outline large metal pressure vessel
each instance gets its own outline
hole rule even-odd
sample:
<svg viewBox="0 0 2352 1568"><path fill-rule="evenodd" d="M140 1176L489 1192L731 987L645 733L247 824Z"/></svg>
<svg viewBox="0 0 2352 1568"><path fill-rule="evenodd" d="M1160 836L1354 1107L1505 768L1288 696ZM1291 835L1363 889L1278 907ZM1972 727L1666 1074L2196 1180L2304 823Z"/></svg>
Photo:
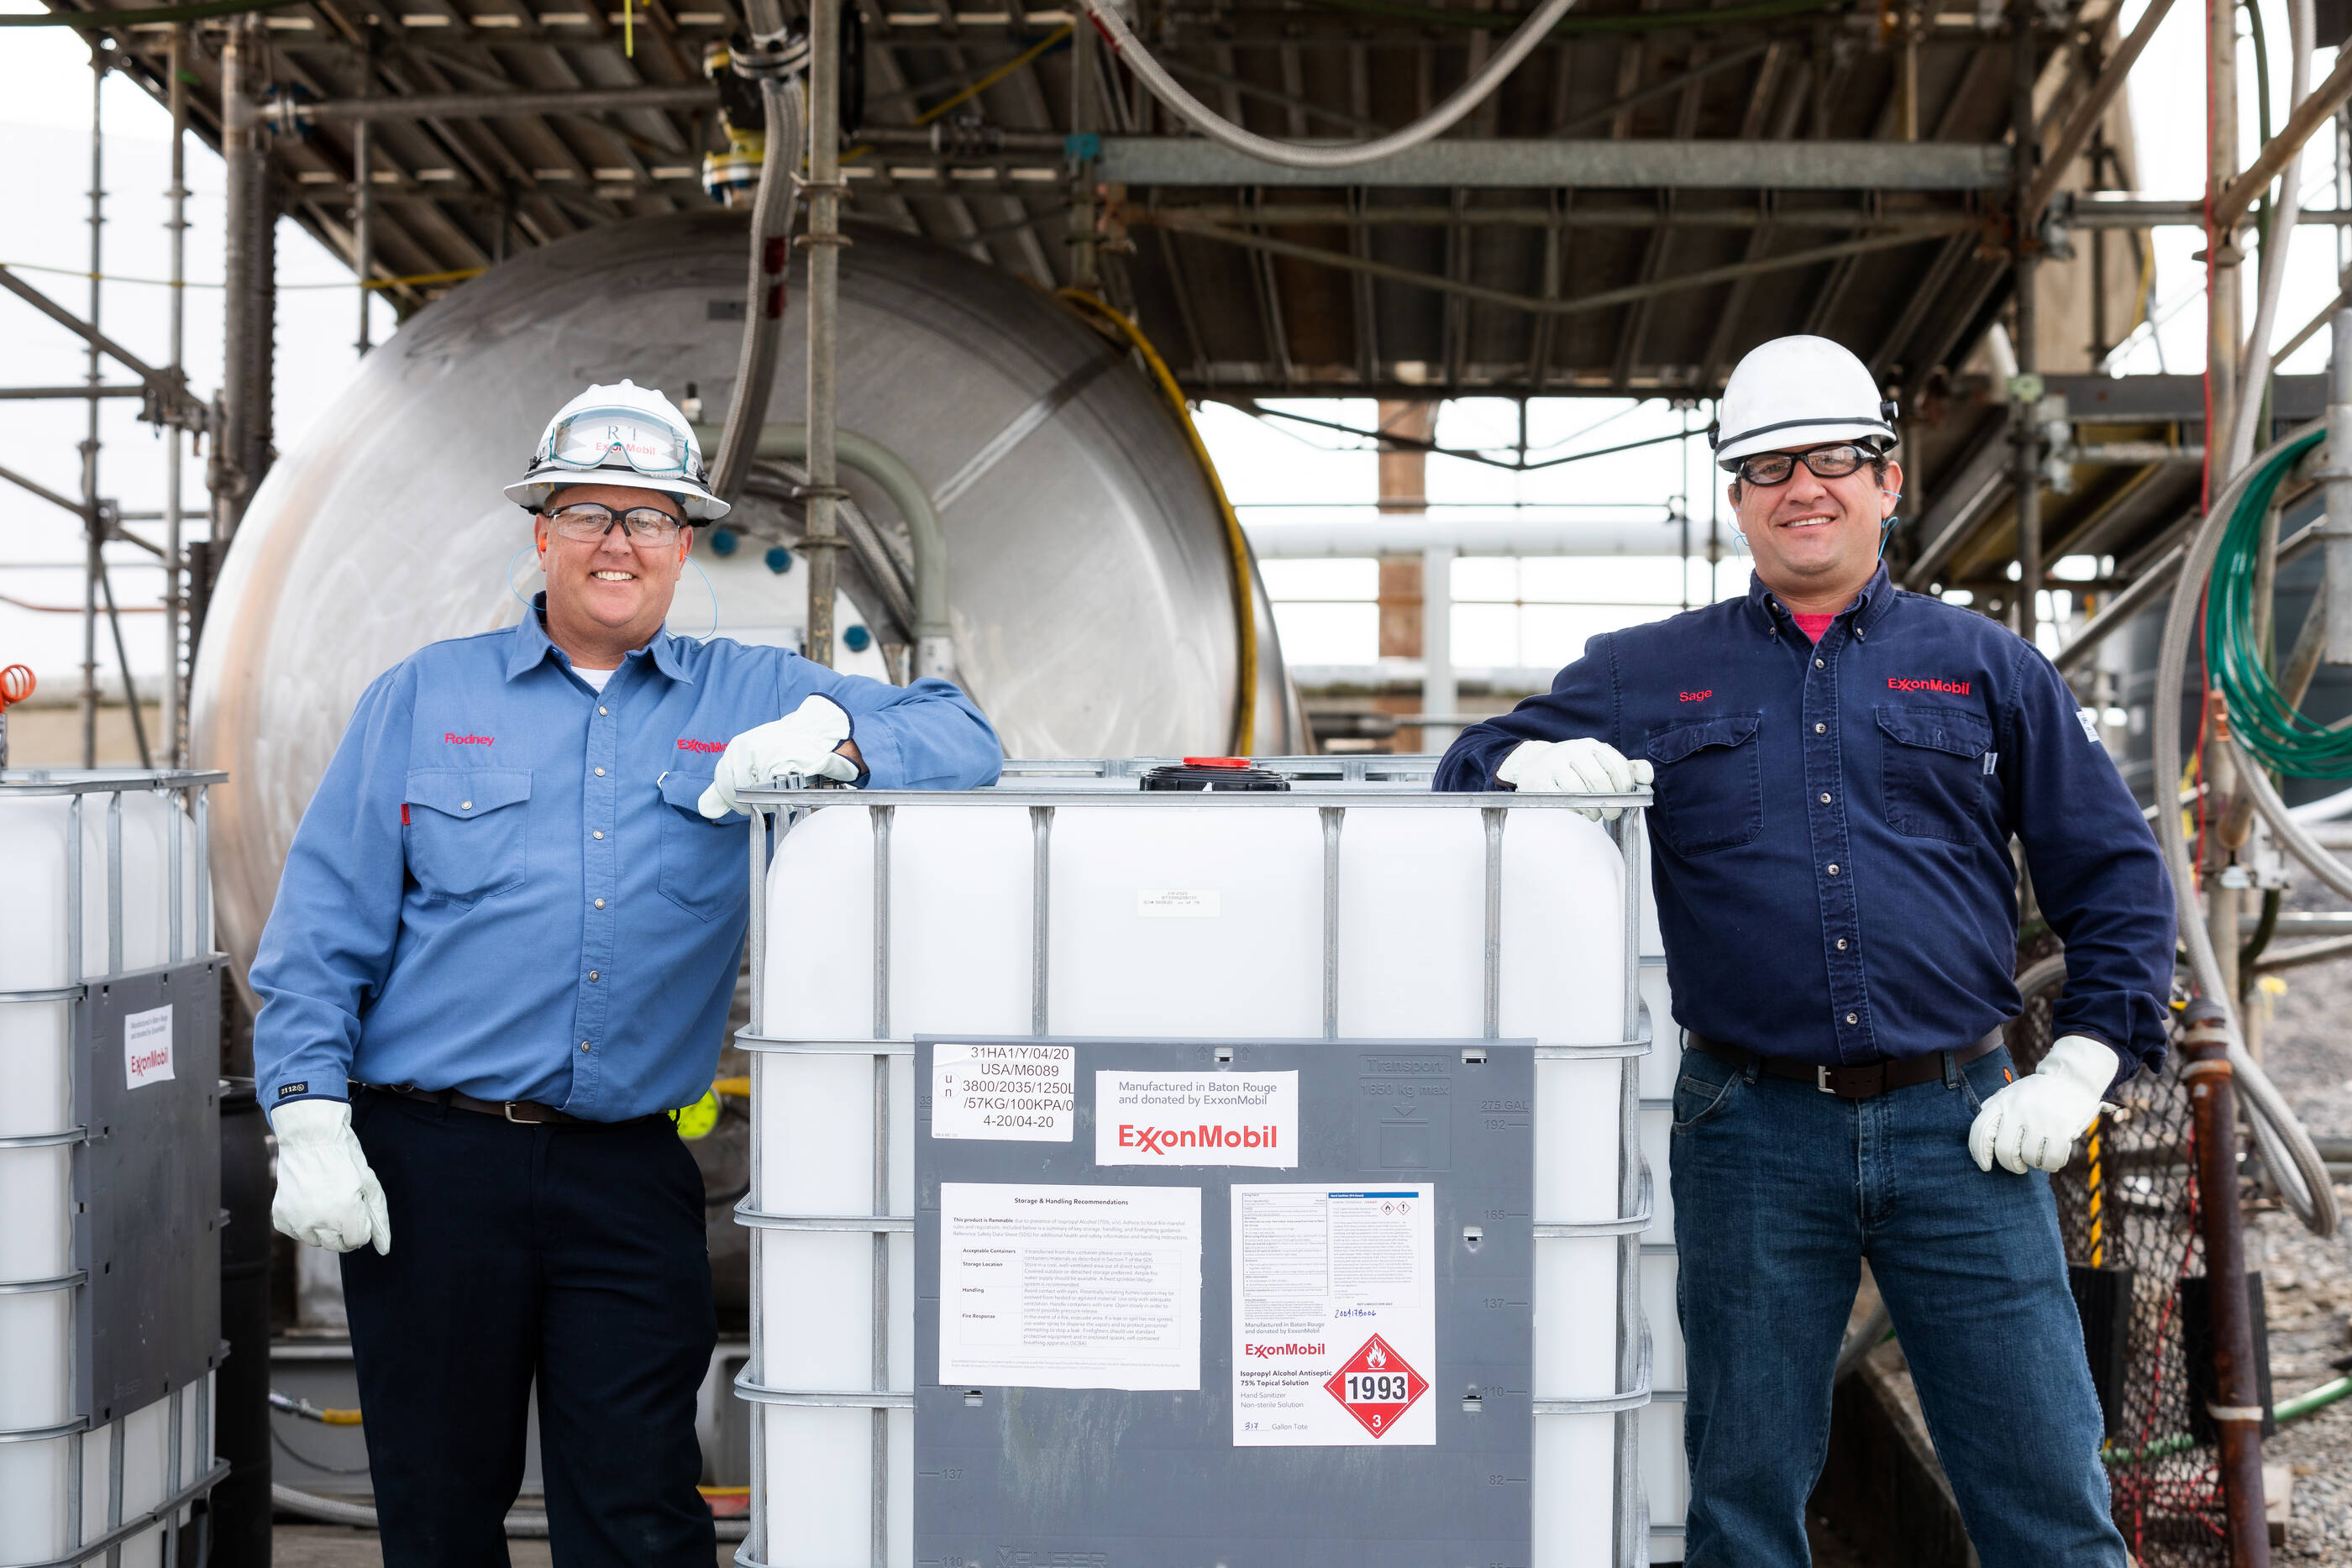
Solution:
<svg viewBox="0 0 2352 1568"><path fill-rule="evenodd" d="M190 715L198 765L229 772L213 804L217 924L242 971L270 907L287 844L361 692L376 674L427 642L512 623L540 580L529 568L530 518L499 493L522 469L548 416L587 384L628 378L683 401L692 388L715 423L731 399L743 310L747 231L743 214L717 212L638 220L592 231L509 262L423 312L369 357L346 392L273 470L234 539L203 633ZM946 530L957 672L1015 756L1178 754L1229 747L1239 664L1233 567L1216 501L1169 407L1129 357L1040 290L951 251L889 230L853 225L840 282L839 423L903 456L934 496ZM727 522L730 540L702 528L693 557L709 575L680 581L671 630L793 644L805 622L805 588L788 487L772 479ZM1255 590L1255 750L1304 750L1264 592ZM869 624L877 639L842 665L880 674L879 644L895 635L885 598L846 551L838 625ZM803 293L796 273L768 419L805 419ZM881 489L845 471L853 498L883 533L906 538Z"/></svg>

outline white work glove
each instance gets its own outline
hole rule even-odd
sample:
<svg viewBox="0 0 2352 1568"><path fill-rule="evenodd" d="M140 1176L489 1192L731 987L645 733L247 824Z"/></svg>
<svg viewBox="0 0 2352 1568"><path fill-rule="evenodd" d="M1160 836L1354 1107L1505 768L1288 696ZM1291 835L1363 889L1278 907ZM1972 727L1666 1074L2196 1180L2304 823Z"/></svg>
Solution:
<svg viewBox="0 0 2352 1568"><path fill-rule="evenodd" d="M390 1233L386 1198L351 1126L351 1108L346 1103L323 1099L296 1101L275 1108L269 1118L278 1141L277 1191L270 1214L274 1228L302 1243L335 1252L351 1251L372 1241L379 1254L389 1254Z"/></svg>
<svg viewBox="0 0 2352 1568"><path fill-rule="evenodd" d="M2120 1069L2120 1058L2110 1047L2088 1037L2073 1034L2057 1039L2035 1071L2002 1088L1985 1102L1969 1131L1969 1150L1980 1170L1989 1172L1996 1159L2007 1171L2022 1175L2030 1166L2050 1172L2062 1171L2072 1158L2074 1141L2090 1127Z"/></svg>
<svg viewBox="0 0 2352 1568"><path fill-rule="evenodd" d="M1495 779L1521 791L1624 793L1653 782L1654 769L1647 759L1629 759L1609 745L1592 737L1581 737L1556 742L1527 741L1511 752L1496 770ZM1621 814L1619 808L1583 809L1580 814L1592 820L1613 820Z"/></svg>
<svg viewBox="0 0 2352 1568"><path fill-rule="evenodd" d="M714 821L731 811L749 816L749 810L737 803L738 790L767 787L788 773L852 782L857 778L857 765L834 749L850 736L849 716L836 704L822 695L811 695L791 715L741 733L730 741L716 768L713 781L698 800L699 814Z"/></svg>

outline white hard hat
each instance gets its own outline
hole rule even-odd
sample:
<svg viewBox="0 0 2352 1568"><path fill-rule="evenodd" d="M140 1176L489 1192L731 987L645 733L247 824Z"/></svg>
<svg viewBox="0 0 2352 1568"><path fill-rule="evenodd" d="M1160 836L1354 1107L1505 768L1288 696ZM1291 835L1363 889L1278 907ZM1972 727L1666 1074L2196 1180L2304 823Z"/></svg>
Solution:
<svg viewBox="0 0 2352 1568"><path fill-rule="evenodd" d="M710 492L698 443L686 417L658 390L640 388L626 379L614 385L592 385L560 410L547 426L521 480L505 487L506 497L536 513L554 492L570 485L602 484L650 490L680 497L688 521L714 521L728 515L730 505Z"/></svg>
<svg viewBox="0 0 2352 1568"><path fill-rule="evenodd" d="M1795 449L1848 440L1883 453L1895 444L1895 402L1885 398L1867 368L1854 354L1832 340L1799 334L1769 340L1748 352L1733 370L1717 407L1717 428L1711 434L1716 462L1725 469L1735 469L1739 459L1762 452Z"/></svg>

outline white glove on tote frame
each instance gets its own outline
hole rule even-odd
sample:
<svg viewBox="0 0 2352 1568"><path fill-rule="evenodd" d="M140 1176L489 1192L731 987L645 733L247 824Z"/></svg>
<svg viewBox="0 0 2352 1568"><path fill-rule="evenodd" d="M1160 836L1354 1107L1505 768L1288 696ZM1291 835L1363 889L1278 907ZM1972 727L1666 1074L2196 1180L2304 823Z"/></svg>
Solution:
<svg viewBox="0 0 2352 1568"><path fill-rule="evenodd" d="M351 1107L344 1102L317 1099L293 1102L275 1108L268 1117L278 1143L276 1194L270 1213L274 1228L305 1244L336 1252L347 1252L372 1242L380 1255L390 1251L390 1230L385 1196L351 1126Z"/></svg>
<svg viewBox="0 0 2352 1568"><path fill-rule="evenodd" d="M2059 1037L2034 1071L2002 1088L1987 1100L1970 1127L1968 1149L1980 1170L1989 1172L1996 1161L2007 1171L2021 1175L2030 1167L2053 1173L2063 1169L2072 1158L2074 1141L2083 1135L2101 1109L2104 1097L2121 1068L2121 1059L2109 1046L2083 1035Z"/></svg>
<svg viewBox="0 0 2352 1568"><path fill-rule="evenodd" d="M826 697L812 695L791 715L739 734L730 741L716 768L713 781L698 800L699 814L714 821L731 811L750 815L737 801L738 790L766 787L787 773L853 782L858 775L858 766L834 749L851 735L850 720L845 710Z"/></svg>
<svg viewBox="0 0 2352 1568"><path fill-rule="evenodd" d="M1496 780L1529 792L1629 792L1654 780L1654 768L1647 759L1629 759L1609 745L1595 738L1580 737L1556 742L1529 741L1515 748L1496 770ZM1591 820L1613 820L1621 814L1619 807L1584 809L1579 813Z"/></svg>

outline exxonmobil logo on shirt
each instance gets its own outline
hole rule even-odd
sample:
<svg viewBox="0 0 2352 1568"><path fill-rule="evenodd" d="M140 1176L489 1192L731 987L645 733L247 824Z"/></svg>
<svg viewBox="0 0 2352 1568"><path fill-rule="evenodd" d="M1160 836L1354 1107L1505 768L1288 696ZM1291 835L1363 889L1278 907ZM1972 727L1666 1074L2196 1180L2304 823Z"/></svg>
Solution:
<svg viewBox="0 0 2352 1568"><path fill-rule="evenodd" d="M724 753L725 743L681 737L676 743L677 749L688 752L711 754Z"/></svg>
<svg viewBox="0 0 2352 1568"><path fill-rule="evenodd" d="M459 734L453 731L445 731L444 743L455 745L475 745L487 746L494 744L494 737L473 734Z"/></svg>
<svg viewBox="0 0 2352 1568"><path fill-rule="evenodd" d="M1950 681L1929 678L1924 679L1912 679L1889 677L1887 681L1888 689L1906 692L1930 691L1963 695L1970 695L1971 685L1968 681Z"/></svg>

